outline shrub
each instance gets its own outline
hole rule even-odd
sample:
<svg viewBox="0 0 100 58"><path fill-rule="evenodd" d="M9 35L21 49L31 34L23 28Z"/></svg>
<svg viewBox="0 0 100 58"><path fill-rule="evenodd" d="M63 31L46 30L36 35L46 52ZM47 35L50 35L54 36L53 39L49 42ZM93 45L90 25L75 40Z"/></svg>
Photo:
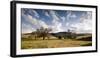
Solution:
<svg viewBox="0 0 100 58"><path fill-rule="evenodd" d="M82 44L79 46L92 46L92 43L87 43L86 44Z"/></svg>

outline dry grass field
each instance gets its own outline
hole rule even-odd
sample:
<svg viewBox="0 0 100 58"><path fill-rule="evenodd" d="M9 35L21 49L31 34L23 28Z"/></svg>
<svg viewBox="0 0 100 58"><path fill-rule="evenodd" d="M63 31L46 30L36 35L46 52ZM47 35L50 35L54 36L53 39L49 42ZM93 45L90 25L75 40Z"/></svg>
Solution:
<svg viewBox="0 0 100 58"><path fill-rule="evenodd" d="M87 46L91 46L92 44L92 42L90 41L83 41L77 40L65 39L59 40L61 39L55 39L47 40L49 39L45 40L40 40L42 39L38 40L22 40L21 44L21 48L24 49L32 49L37 48L35 49L40 48L54 48L67 47L74 47Z"/></svg>
<svg viewBox="0 0 100 58"><path fill-rule="evenodd" d="M43 37L35 37L35 35L29 34L23 34L21 40L21 49L32 49L45 48L55 48L68 47L77 47L88 46L92 46L92 35L90 34L79 34L75 37L73 39L71 34L69 38L67 35L60 37L55 35L59 35L59 34L53 35L47 35L49 36L44 38L46 39L43 39ZM61 35L65 35L61 33L60 34Z"/></svg>

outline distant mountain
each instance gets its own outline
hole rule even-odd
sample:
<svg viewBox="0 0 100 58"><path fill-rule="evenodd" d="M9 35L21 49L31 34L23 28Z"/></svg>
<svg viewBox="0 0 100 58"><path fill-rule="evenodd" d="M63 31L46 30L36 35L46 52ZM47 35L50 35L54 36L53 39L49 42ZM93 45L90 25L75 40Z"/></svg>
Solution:
<svg viewBox="0 0 100 58"><path fill-rule="evenodd" d="M57 37L60 36L65 36L63 37L70 35L72 33L68 32L60 32L56 33L49 33L52 35ZM93 34L90 33L80 33L76 34L78 33L74 34L72 32L73 35L80 36L91 35Z"/></svg>
<svg viewBox="0 0 100 58"><path fill-rule="evenodd" d="M60 36L65 36L69 34L69 32L60 32L56 33L49 33L52 35L57 37Z"/></svg>
<svg viewBox="0 0 100 58"><path fill-rule="evenodd" d="M81 36L88 35L93 35L90 33L78 33L77 36Z"/></svg>

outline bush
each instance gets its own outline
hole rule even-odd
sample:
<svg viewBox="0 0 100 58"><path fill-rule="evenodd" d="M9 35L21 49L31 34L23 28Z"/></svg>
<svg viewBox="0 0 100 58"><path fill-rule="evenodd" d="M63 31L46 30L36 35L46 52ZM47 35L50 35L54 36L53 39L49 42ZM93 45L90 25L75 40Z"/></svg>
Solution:
<svg viewBox="0 0 100 58"><path fill-rule="evenodd" d="M60 37L59 35L58 39L62 39L61 35Z"/></svg>
<svg viewBox="0 0 100 58"><path fill-rule="evenodd" d="M82 44L79 46L92 46L92 43L87 43L86 44Z"/></svg>

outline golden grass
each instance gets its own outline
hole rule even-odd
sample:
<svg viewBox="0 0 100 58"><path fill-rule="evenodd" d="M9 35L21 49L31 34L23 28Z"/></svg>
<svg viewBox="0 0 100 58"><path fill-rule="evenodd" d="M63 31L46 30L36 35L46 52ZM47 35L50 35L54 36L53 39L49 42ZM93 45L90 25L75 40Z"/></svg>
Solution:
<svg viewBox="0 0 100 58"><path fill-rule="evenodd" d="M81 41L68 39L62 39L60 40L56 39L52 39L50 40L26 40L28 41L22 40L21 44L21 48L24 49L32 49L37 48L35 49L40 48L54 48L67 47L78 47L83 46L83 44L93 43L90 41ZM90 44L90 46L91 46L91 45Z"/></svg>

